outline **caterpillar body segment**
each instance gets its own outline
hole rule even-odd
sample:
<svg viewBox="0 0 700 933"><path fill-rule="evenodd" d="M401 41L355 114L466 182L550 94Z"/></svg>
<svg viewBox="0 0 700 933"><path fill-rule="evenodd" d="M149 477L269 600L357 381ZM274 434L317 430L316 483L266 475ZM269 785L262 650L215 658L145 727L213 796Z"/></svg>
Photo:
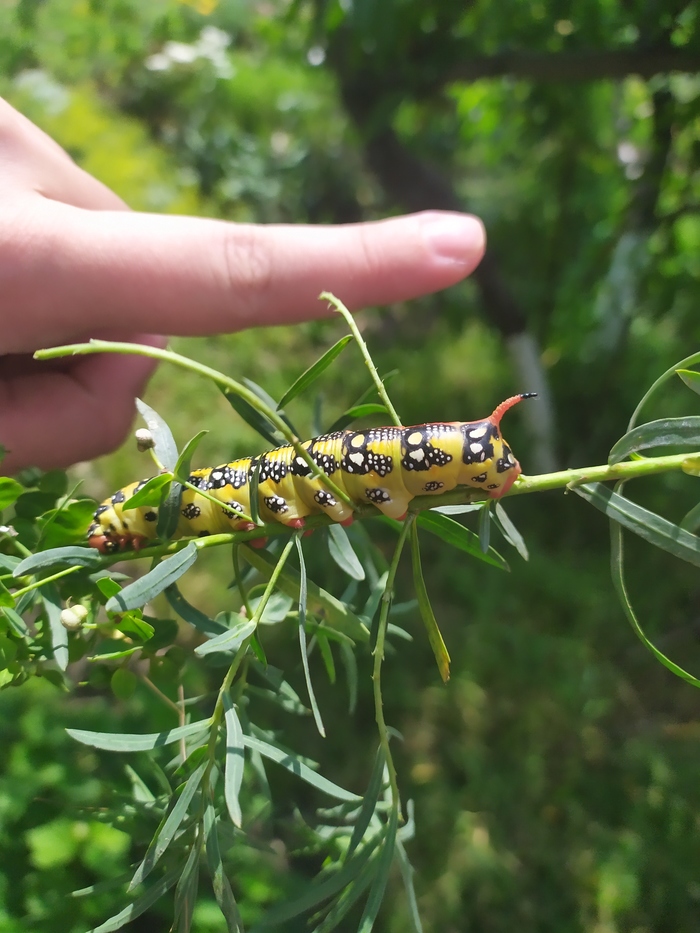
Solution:
<svg viewBox="0 0 700 933"><path fill-rule="evenodd" d="M319 468L357 504L372 504L390 518L403 519L411 500L418 495L439 495L461 485L483 489L491 498L499 498L508 491L522 470L500 432L500 419L511 406L535 393L516 395L500 404L490 417L480 421L430 423L407 427L376 427L361 431L346 430L323 435L302 444ZM352 522L353 509L336 497L291 446L282 446L255 457L193 471L188 480L197 490L184 488L180 505L180 518L174 537L209 535L224 532L251 530L250 485L254 470L258 472L258 511L262 522L277 522L299 529L308 515L325 514L338 523ZM146 507L124 510L124 505L146 480L124 487L99 506L87 534L89 544L104 553L139 549L156 538L158 509Z"/></svg>

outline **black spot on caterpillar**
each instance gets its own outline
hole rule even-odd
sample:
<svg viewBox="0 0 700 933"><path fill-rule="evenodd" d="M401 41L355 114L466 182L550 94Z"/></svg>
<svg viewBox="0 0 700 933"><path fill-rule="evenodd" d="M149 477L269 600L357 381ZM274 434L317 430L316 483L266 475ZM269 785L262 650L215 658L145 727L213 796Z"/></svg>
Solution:
<svg viewBox="0 0 700 933"><path fill-rule="evenodd" d="M405 515L410 500L418 495L439 494L461 485L482 488L493 499L506 494L522 470L500 432L500 420L506 411L521 400L535 396L533 392L507 398L487 419L470 422L431 423L407 427L377 427L358 432L349 430L322 435L302 444L319 468L357 504L373 504L386 516L399 519ZM346 503L337 499L289 445L212 468L197 469L188 477L191 484L211 498L187 488L183 491L176 537L197 536L234 531L248 531L256 527L241 514L250 515L250 481L253 469L259 469L258 509L261 520L301 528L307 515L326 513L334 522L351 523L354 510ZM88 533L88 543L105 554L139 548L156 538L157 510L149 506L123 512L123 505L145 481L124 487L98 507Z"/></svg>

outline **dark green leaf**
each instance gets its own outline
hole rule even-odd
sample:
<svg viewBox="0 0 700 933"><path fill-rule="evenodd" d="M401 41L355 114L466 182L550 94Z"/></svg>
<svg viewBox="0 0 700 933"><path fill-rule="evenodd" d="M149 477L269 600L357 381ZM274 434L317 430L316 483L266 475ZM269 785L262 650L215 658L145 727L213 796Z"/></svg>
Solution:
<svg viewBox="0 0 700 933"><path fill-rule="evenodd" d="M275 447L286 442L284 437L272 423L269 419L252 407L248 402L232 391L221 388L223 393L229 403L245 422L251 426L256 432L260 434Z"/></svg>
<svg viewBox="0 0 700 933"><path fill-rule="evenodd" d="M421 564L418 534L418 529L415 522L410 530L413 573L414 585L420 611L442 680L446 683L450 676L450 657L445 645L430 602L424 580Z"/></svg>
<svg viewBox="0 0 700 933"><path fill-rule="evenodd" d="M485 554L481 549L478 536L457 522L445 515L438 513L433 509L419 514L417 524L422 528L436 535L449 544L469 554L474 557L500 569L509 570L508 564L491 546Z"/></svg>
<svg viewBox="0 0 700 933"><path fill-rule="evenodd" d="M489 550L490 543L491 509L491 503L488 501L483 504L479 514L479 525L478 529L479 545L482 553L486 554Z"/></svg>
<svg viewBox="0 0 700 933"><path fill-rule="evenodd" d="M368 786L364 796L363 801L354 826L350 842L344 860L346 861L350 858L363 840L367 829L375 812L384 784L384 772L386 761L384 751L380 746L377 751L373 768Z"/></svg>
<svg viewBox="0 0 700 933"><path fill-rule="evenodd" d="M153 438L154 442L154 451L158 460L166 470L174 472L178 457L177 447L172 434L165 420L140 399L136 399L136 406Z"/></svg>
<svg viewBox="0 0 700 933"><path fill-rule="evenodd" d="M79 499L65 504L62 508L46 512L39 521L41 532L40 540L42 549L56 548L76 542L85 540L86 530L90 523L95 509L95 501L88 499Z"/></svg>
<svg viewBox="0 0 700 933"><path fill-rule="evenodd" d="M573 491L611 518L652 544L696 566L700 566L700 538L692 534L601 484L573 486Z"/></svg>
<svg viewBox="0 0 700 933"><path fill-rule="evenodd" d="M400 869L407 900L412 929L412 933L423 933L423 929L418 910L416 897L413 882L414 870L409 860L400 837L396 839L396 854Z"/></svg>
<svg viewBox="0 0 700 933"><path fill-rule="evenodd" d="M257 751L265 757L279 764L286 769L322 792L341 800L358 801L362 798L342 788L312 770L295 755L272 745L260 739L247 735L243 735L243 742L245 746Z"/></svg>
<svg viewBox="0 0 700 933"><path fill-rule="evenodd" d="M116 752L125 752L149 750L179 741L180 739L206 732L211 724L211 720L207 719L158 733L144 734L127 734L95 732L83 730L66 729L67 733L78 742L93 747Z"/></svg>
<svg viewBox="0 0 700 933"><path fill-rule="evenodd" d="M700 526L700 503L692 508L684 517L680 523L680 527L689 532L695 532Z"/></svg>
<svg viewBox="0 0 700 933"><path fill-rule="evenodd" d="M128 612L122 616L119 622L119 628L130 635L134 636L143 642L149 641L153 636L155 630L153 626L142 618L139 612Z"/></svg>
<svg viewBox="0 0 700 933"><path fill-rule="evenodd" d="M68 479L67 474L62 470L58 469L49 471L41 476L38 482L38 487L41 492L51 493L56 498L66 495L68 487Z"/></svg>
<svg viewBox="0 0 700 933"><path fill-rule="evenodd" d="M206 430L202 430L189 440L183 449L177 461L174 473L179 479L187 480L191 471L191 461L194 454L201 441L209 432Z"/></svg>
<svg viewBox="0 0 700 933"><path fill-rule="evenodd" d="M210 638L218 635L227 631L227 626L210 618L194 607L184 598L174 583L165 589L164 594L171 608L180 615L183 620Z"/></svg>
<svg viewBox="0 0 700 933"><path fill-rule="evenodd" d="M181 866L177 866L168 872L137 899L118 913L98 927L92 929L87 933L112 933L121 929L127 924L142 914L157 901L174 885L181 873Z"/></svg>
<svg viewBox="0 0 700 933"><path fill-rule="evenodd" d="M151 600L182 576L196 561L198 554L195 542L190 542L184 549L170 556L154 567L148 574L126 587L118 594L114 596L108 601L105 609L109 612L121 612L141 607Z"/></svg>
<svg viewBox="0 0 700 933"><path fill-rule="evenodd" d="M227 692L223 697L225 723L226 727L226 741L224 783L224 795L229 814L234 825L240 828L242 824L242 816L239 798L239 794L243 779L245 758L242 729L235 708Z"/></svg>
<svg viewBox="0 0 700 933"><path fill-rule="evenodd" d="M525 562L529 559L529 555L527 547L523 538L507 514L500 502L496 502L495 510L491 513L494 521L499 530L504 537L518 552Z"/></svg>
<svg viewBox="0 0 700 933"><path fill-rule="evenodd" d="M199 877L199 864L202 850L196 841L192 846L186 863L176 888L174 898L174 916L172 929L173 933L191 933L193 915L196 902Z"/></svg>
<svg viewBox="0 0 700 933"><path fill-rule="evenodd" d="M305 563L300 537L296 535L295 539L300 565L300 585L298 631L300 650L306 685L313 715L316 726L321 736L325 737L325 730L316 699L309 668L307 642L305 629L307 610L307 579Z"/></svg>
<svg viewBox="0 0 700 933"><path fill-rule="evenodd" d="M354 652L351 646L342 642L340 646L341 656L345 670L348 684L349 704L348 710L351 715L355 712L357 701L358 671L357 666L357 660Z"/></svg>
<svg viewBox="0 0 700 933"><path fill-rule="evenodd" d="M312 933L330 933L335 930L353 906L365 892L375 876L378 865L378 859L376 857L362 867L359 873L340 894L322 922L315 927Z"/></svg>
<svg viewBox="0 0 700 933"><path fill-rule="evenodd" d="M347 410L337 418L335 422L328 428L328 433L342 430L354 421L366 417L377 414L387 414L388 410L385 405L377 403L366 403L364 404L356 405Z"/></svg>
<svg viewBox="0 0 700 933"><path fill-rule="evenodd" d="M277 408L280 409L315 382L319 377L337 357L352 339L352 335L347 335L342 338L330 348L313 364L303 373L298 378L282 397Z"/></svg>
<svg viewBox="0 0 700 933"><path fill-rule="evenodd" d="M393 859L398 823L399 810L397 801L395 801L390 814L386 835L378 861L377 868L367 902L358 929L358 933L368 933L372 930L383 899Z"/></svg>
<svg viewBox="0 0 700 933"><path fill-rule="evenodd" d="M22 560L13 572L14 576L18 577L63 565L75 565L94 568L99 566L102 562L102 555L93 548L72 546L41 551Z"/></svg>
<svg viewBox="0 0 700 933"><path fill-rule="evenodd" d="M158 509L158 516L156 526L156 533L158 538L162 541L169 541L175 533L177 529L180 517L180 509L183 487L181 483L173 481L166 496L162 501Z"/></svg>
<svg viewBox="0 0 700 933"><path fill-rule="evenodd" d="M154 837L142 861L136 870L127 889L127 893L131 892L149 875L169 846L185 818L190 805L195 794L199 787L208 764L205 759L190 776L182 789L180 794L158 832Z"/></svg>
<svg viewBox="0 0 700 933"><path fill-rule="evenodd" d="M662 419L643 424L624 435L613 447L610 452L609 459L609 464L616 464L627 458L631 454L641 450L663 446L682 447L697 449L700 445L700 417L691 417Z"/></svg>
<svg viewBox="0 0 700 933"><path fill-rule="evenodd" d="M52 494L32 491L25 492L15 501L14 507L16 516L24 519L33 520L53 507L56 499Z"/></svg>
<svg viewBox="0 0 700 933"><path fill-rule="evenodd" d="M329 638L325 634L323 629L319 627L315 631L315 635L328 677L331 684L335 684L336 680L336 672L334 659L332 649Z"/></svg>
<svg viewBox="0 0 700 933"><path fill-rule="evenodd" d="M173 473L167 472L152 477L136 492L122 504L122 511L127 512L134 509L146 507L151 508L159 508L166 497L168 496L173 478Z"/></svg>
<svg viewBox="0 0 700 933"><path fill-rule="evenodd" d="M4 583L0 581L0 608L14 608L15 604L15 599L14 597Z"/></svg>
<svg viewBox="0 0 700 933"><path fill-rule="evenodd" d="M22 617L11 607L1 607L0 612L4 617L15 634L22 638L26 637L30 633Z"/></svg>
<svg viewBox="0 0 700 933"><path fill-rule="evenodd" d="M207 860L215 896L220 909L226 922L228 933L243 933L243 926L235 899L225 872L221 856L217 831L216 818L213 802L209 801L206 807L203 820Z"/></svg>
<svg viewBox="0 0 700 933"><path fill-rule="evenodd" d="M16 501L25 491L25 487L15 480L9 477L0 477L0 510L5 509Z"/></svg>
<svg viewBox="0 0 700 933"><path fill-rule="evenodd" d="M360 581L365 579L365 571L355 553L345 530L340 524L334 523L328 526L329 542L329 553L338 566L353 579Z"/></svg>

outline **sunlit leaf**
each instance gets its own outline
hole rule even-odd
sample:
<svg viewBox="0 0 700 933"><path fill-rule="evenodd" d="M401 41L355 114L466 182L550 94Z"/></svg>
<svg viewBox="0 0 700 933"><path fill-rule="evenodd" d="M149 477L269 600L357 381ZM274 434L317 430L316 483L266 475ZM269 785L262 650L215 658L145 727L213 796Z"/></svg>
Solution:
<svg viewBox="0 0 700 933"><path fill-rule="evenodd" d="M358 927L358 933L370 933L373 927L384 896L393 859L398 823L399 809L396 801L390 813L386 836L383 841L376 872L364 911Z"/></svg>
<svg viewBox="0 0 700 933"><path fill-rule="evenodd" d="M426 630L429 642L433 651L442 680L446 683L450 676L450 658L431 606L422 572L417 525L414 523L410 531L413 574L414 585L420 611Z"/></svg>
<svg viewBox="0 0 700 933"><path fill-rule="evenodd" d="M122 511L127 512L137 508L158 508L162 505L163 499L168 495L170 485L173 479L173 473L167 472L150 478L144 485L122 504Z"/></svg>
<svg viewBox="0 0 700 933"><path fill-rule="evenodd" d="M504 537L518 552L525 562L529 559L529 552L522 536L508 515L500 502L497 502L495 508L491 514L494 521L499 530Z"/></svg>
<svg viewBox="0 0 700 933"><path fill-rule="evenodd" d="M184 549L170 556L158 564L147 574L125 588L118 594L110 598L106 606L107 612L121 612L141 607L151 600L182 576L195 562L199 553L194 542L190 542Z"/></svg>
<svg viewBox="0 0 700 933"><path fill-rule="evenodd" d="M25 487L21 484L12 478L4 476L0 478L0 510L5 509L16 501L18 497L25 492Z"/></svg>
<svg viewBox="0 0 700 933"><path fill-rule="evenodd" d="M692 370L679 369L675 372L689 388L696 393L700 395L700 373Z"/></svg>
<svg viewBox="0 0 700 933"><path fill-rule="evenodd" d="M226 733L226 743L224 781L225 800L229 814L234 825L240 828L242 824L242 816L239 798L239 794L243 778L245 760L242 729L235 709L228 693L224 693L223 698Z"/></svg>
<svg viewBox="0 0 700 933"><path fill-rule="evenodd" d="M249 403L231 390L221 388L223 393L229 403L245 422L275 447L286 442L284 437L272 423L269 419L259 412Z"/></svg>
<svg viewBox="0 0 700 933"><path fill-rule="evenodd" d="M234 652L238 650L246 639L255 631L257 623L253 620L240 616L240 621L230 629L201 644L195 649L195 653L200 657L219 652Z"/></svg>
<svg viewBox="0 0 700 933"><path fill-rule="evenodd" d="M609 464L615 464L621 462L631 454L643 450L662 446L667 447L684 447L696 449L700 446L700 416L661 419L640 425L623 436L611 449L609 457ZM700 378L700 374L695 374Z"/></svg>
<svg viewBox="0 0 700 933"><path fill-rule="evenodd" d="M178 451L171 431L164 419L142 400L136 398L136 406L153 438L154 442L154 451L158 460L166 470L174 471L178 458Z"/></svg>
<svg viewBox="0 0 700 933"><path fill-rule="evenodd" d="M328 428L328 433L342 430L356 420L373 415L380 414L387 414L388 410L385 405L377 403L363 403L365 404L356 405L347 410L337 418L335 422Z"/></svg>
<svg viewBox="0 0 700 933"><path fill-rule="evenodd" d="M319 377L338 356L352 339L351 334L342 338L326 351L319 359L300 375L283 396L276 408L282 409L287 403L296 397L316 381Z"/></svg>
<svg viewBox="0 0 700 933"><path fill-rule="evenodd" d="M340 524L334 523L328 526L329 542L329 553L338 566L353 579L360 581L365 579L365 572L351 544L346 531Z"/></svg>
<svg viewBox="0 0 700 933"><path fill-rule="evenodd" d="M469 554L474 557L500 569L509 570L508 564L500 554L491 546L485 554L481 549L478 536L446 515L437 513L434 509L420 513L417 519L417 524L422 528L436 535L449 544Z"/></svg>
<svg viewBox="0 0 700 933"><path fill-rule="evenodd" d="M105 750L119 752L126 752L150 750L176 742L183 738L194 736L206 732L211 724L211 720L207 719L158 733L144 734L131 734L107 733L70 729L65 730L72 738L81 743L93 747Z"/></svg>
<svg viewBox="0 0 700 933"><path fill-rule="evenodd" d="M307 595L307 579L305 563L301 541L298 534L295 539L300 565L300 585L298 631L300 650L306 685L315 724L320 734L325 737L325 730L316 699L309 668L306 633Z"/></svg>
<svg viewBox="0 0 700 933"><path fill-rule="evenodd" d="M191 461L194 454L201 441L209 432L205 430L200 431L188 441L180 454L175 467L174 473L181 479L188 479L191 471Z"/></svg>
<svg viewBox="0 0 700 933"><path fill-rule="evenodd" d="M102 564L103 559L101 554L93 548L72 546L41 551L24 559L14 568L13 575L17 577L35 573L39 570L45 570L66 565L76 565L84 567L96 568Z"/></svg>

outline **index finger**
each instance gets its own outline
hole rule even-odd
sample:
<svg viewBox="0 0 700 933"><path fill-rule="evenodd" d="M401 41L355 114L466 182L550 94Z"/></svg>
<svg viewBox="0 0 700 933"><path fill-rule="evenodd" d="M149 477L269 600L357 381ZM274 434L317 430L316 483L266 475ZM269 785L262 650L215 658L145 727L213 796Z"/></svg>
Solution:
<svg viewBox="0 0 700 933"><path fill-rule="evenodd" d="M14 322L23 345L7 349L27 349L39 330L46 344L89 335L105 325L177 335L201 335L233 331L254 325L292 323L328 314L326 306L317 300L321 290L336 293L350 309L410 299L457 283L474 269L483 254L485 237L482 223L472 216L445 212L429 212L375 222L340 226L245 225L205 219L103 211L85 211L48 201L44 209L47 220L26 261L36 268L36 275L24 273L23 319Z"/></svg>

